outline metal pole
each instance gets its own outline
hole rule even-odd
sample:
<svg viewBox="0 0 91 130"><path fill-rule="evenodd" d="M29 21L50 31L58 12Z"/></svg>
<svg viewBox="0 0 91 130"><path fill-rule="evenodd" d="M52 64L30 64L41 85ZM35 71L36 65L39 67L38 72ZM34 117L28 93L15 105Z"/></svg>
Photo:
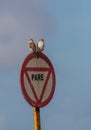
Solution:
<svg viewBox="0 0 91 130"><path fill-rule="evenodd" d="M40 108L36 107L34 107L34 130L41 130L41 126L40 117Z"/></svg>

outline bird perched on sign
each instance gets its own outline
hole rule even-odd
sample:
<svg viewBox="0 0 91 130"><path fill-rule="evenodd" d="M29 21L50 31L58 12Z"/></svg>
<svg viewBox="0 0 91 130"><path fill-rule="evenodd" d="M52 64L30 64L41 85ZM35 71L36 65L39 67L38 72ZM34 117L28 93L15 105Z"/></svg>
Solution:
<svg viewBox="0 0 91 130"><path fill-rule="evenodd" d="M30 51L36 53L36 46L33 40L31 39L28 41L28 45L30 49Z"/></svg>
<svg viewBox="0 0 91 130"><path fill-rule="evenodd" d="M40 40L39 41L37 45L37 49L39 50L36 51L41 52L44 50L44 40L42 39Z"/></svg>

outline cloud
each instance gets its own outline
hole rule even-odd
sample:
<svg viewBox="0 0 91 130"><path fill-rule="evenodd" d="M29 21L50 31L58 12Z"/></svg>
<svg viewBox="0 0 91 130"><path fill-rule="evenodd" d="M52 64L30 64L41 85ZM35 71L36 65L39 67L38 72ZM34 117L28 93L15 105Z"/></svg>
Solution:
<svg viewBox="0 0 91 130"><path fill-rule="evenodd" d="M27 41L29 38L33 38L36 42L37 41L41 38L46 38L50 36L53 31L53 25L54 23L49 12L44 7L43 3L39 0L36 2L38 3L37 5L35 1L31 1L22 2L21 4L21 1L9 2L5 8L1 8L0 19L0 66L10 66L14 65L21 60L21 57L25 55L23 54L26 54L27 49Z"/></svg>
<svg viewBox="0 0 91 130"><path fill-rule="evenodd" d="M16 63L14 62L18 56L20 54L16 54L19 53L20 49L20 46L18 42L20 41L19 37L18 36L20 31L18 27L18 24L15 18L12 16L8 14L3 13L5 14L0 14L0 66L5 66Z"/></svg>

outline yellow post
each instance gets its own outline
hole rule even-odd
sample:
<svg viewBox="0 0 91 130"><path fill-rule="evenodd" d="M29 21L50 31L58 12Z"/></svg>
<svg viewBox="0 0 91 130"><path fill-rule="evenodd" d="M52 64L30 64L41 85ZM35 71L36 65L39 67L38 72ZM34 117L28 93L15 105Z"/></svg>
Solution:
<svg viewBox="0 0 91 130"><path fill-rule="evenodd" d="M41 130L40 115L40 109L38 107L34 107L34 130Z"/></svg>

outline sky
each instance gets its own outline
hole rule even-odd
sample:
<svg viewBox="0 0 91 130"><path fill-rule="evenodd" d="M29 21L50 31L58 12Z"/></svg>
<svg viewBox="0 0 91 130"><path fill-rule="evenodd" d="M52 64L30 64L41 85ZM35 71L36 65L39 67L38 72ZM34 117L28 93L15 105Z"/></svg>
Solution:
<svg viewBox="0 0 91 130"><path fill-rule="evenodd" d="M33 121L33 107L28 104L23 97L20 87L20 71L22 63L25 58L29 53L29 49L27 45L27 41L31 38L37 43L39 39L43 38L45 42L44 54L48 56L52 63L54 67L56 76L56 87L53 99L51 101L46 107L40 108L41 120L41 129L44 130L54 130L58 128L61 130L91 130L91 1L89 0L49 0L25 0L18 0L14 1L10 0L0 0L0 130L21 130L34 130Z"/></svg>

